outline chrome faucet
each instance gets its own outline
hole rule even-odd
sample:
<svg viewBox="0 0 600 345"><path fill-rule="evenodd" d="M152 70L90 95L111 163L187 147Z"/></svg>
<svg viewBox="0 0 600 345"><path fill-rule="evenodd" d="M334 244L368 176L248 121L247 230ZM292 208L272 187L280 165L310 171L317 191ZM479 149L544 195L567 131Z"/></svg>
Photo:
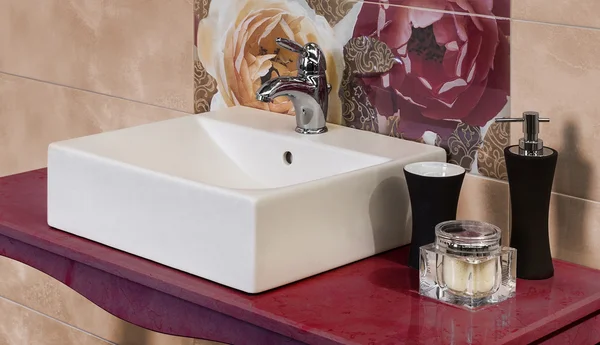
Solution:
<svg viewBox="0 0 600 345"><path fill-rule="evenodd" d="M295 77L280 77L267 81L257 90L256 99L263 102L270 102L278 96L287 96L293 103L296 115L296 132L303 134L318 134L327 132L326 124L328 104L328 97L331 87L327 82L326 75L326 60L324 54L316 43L308 43L303 46L293 41L277 37L276 43L281 47L299 54L297 65L299 74Z"/></svg>

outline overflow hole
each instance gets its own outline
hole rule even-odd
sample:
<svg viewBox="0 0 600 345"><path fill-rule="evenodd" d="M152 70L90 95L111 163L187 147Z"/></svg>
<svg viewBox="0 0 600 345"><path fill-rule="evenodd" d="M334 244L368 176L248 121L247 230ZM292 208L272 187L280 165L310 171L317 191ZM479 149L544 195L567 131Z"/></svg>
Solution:
<svg viewBox="0 0 600 345"><path fill-rule="evenodd" d="M293 158L293 156L291 152L290 151L286 151L283 155L284 163L288 165L292 164Z"/></svg>

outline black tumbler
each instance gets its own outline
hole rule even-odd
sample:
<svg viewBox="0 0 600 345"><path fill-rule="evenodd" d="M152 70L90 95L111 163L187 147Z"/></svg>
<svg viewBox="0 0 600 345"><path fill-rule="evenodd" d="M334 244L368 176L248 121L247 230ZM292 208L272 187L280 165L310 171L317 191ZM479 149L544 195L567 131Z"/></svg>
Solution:
<svg viewBox="0 0 600 345"><path fill-rule="evenodd" d="M408 265L414 269L419 269L419 247L435 242L435 226L442 222L456 219L459 196L465 174L465 169L457 165L440 162L419 162L406 165L404 170L410 198L412 214L412 237Z"/></svg>

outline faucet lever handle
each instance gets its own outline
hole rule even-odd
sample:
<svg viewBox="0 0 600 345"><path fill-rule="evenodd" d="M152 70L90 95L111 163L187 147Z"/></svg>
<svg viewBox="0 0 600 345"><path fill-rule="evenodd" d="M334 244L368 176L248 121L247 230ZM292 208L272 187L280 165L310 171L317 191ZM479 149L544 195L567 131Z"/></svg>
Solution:
<svg viewBox="0 0 600 345"><path fill-rule="evenodd" d="M304 52L304 47L298 43L294 41L287 39L279 37L274 41L281 47L291 51L299 54L303 54Z"/></svg>
<svg viewBox="0 0 600 345"><path fill-rule="evenodd" d="M309 74L316 75L321 75L325 73L326 67L326 59L320 47L315 43L310 42L303 46L297 42L279 37L274 40L279 46L288 50L299 54L299 58L297 60L298 74L301 75L301 74L305 75Z"/></svg>

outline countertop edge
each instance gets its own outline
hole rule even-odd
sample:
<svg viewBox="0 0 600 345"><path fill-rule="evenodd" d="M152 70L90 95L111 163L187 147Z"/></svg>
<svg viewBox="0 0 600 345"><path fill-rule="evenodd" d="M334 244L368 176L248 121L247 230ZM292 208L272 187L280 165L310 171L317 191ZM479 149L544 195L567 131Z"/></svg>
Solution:
<svg viewBox="0 0 600 345"><path fill-rule="evenodd" d="M0 234L26 244L91 267L107 273L136 283L186 301L212 310L282 335L304 342L317 340L320 344L324 341L329 344L355 345L345 339L309 329L301 325L297 325L281 320L278 316L257 311L251 312L237 306L219 301L206 296L190 298L187 293L178 293L178 291L171 291L151 282L148 282L145 276L134 270L122 267L113 262L107 261L99 262L97 258L89 254L71 249L67 251L55 244L4 225L0 224ZM82 241L92 241L65 233L66 236L72 236ZM272 327L273 320L279 323L280 327ZM124 252L119 251L122 255L135 256ZM63 283L59 278L53 277Z"/></svg>
<svg viewBox="0 0 600 345"><path fill-rule="evenodd" d="M268 330L299 341L351 345L347 340L319 332L315 332L300 325L295 325L285 321L274 315L270 318L267 313L251 312L239 307L206 296L191 298L185 293L179 293L175 291L171 291L151 282L134 270L120 267L115 263L108 261L99 262L97 258L89 254L72 250L66 251L64 248L4 225L0 225L0 233L10 238L94 268L115 276L125 279L158 291L184 300ZM549 334L593 313L600 310L600 291L582 301L570 305L566 310L546 316L536 322L537 328L528 327L523 330L511 333L501 340L498 344L516 344L524 341L529 342L538 339L540 334ZM271 320L276 320L280 327L273 327ZM79 237L75 237L82 241L89 241ZM127 253L119 251L123 255L132 255ZM75 236L70 234L64 234L68 236Z"/></svg>

